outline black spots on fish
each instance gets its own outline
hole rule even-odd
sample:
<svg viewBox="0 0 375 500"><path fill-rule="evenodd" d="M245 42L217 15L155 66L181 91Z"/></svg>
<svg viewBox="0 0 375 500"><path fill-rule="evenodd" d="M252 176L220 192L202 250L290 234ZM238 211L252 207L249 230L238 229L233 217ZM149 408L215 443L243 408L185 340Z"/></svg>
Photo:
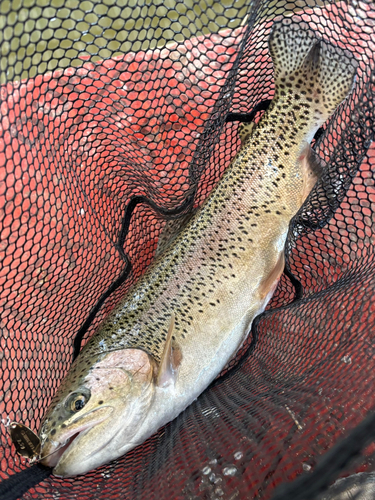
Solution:
<svg viewBox="0 0 375 500"><path fill-rule="evenodd" d="M317 108L317 109L314 110L314 117L315 121L316 119L320 120L323 114L324 114L322 110Z"/></svg>
<svg viewBox="0 0 375 500"><path fill-rule="evenodd" d="M50 433L52 436L56 434L56 430L54 427L50 432Z"/></svg>
<svg viewBox="0 0 375 500"><path fill-rule="evenodd" d="M62 428L66 428L67 427L66 424L62 424L61 427Z"/></svg>
<svg viewBox="0 0 375 500"><path fill-rule="evenodd" d="M102 400L98 401L98 405L102 405L104 402L105 401Z"/></svg>

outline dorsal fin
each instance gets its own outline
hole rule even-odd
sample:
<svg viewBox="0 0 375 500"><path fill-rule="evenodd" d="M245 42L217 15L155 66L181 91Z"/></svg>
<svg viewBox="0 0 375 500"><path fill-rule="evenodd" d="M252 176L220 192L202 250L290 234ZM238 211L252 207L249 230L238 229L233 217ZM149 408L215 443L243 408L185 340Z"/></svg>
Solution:
<svg viewBox="0 0 375 500"><path fill-rule="evenodd" d="M161 232L158 240L156 252L155 257L159 256L174 240L180 233L198 210L194 209L193 210L181 217L176 219L168 219Z"/></svg>
<svg viewBox="0 0 375 500"><path fill-rule="evenodd" d="M174 340L172 339L175 326L175 315L173 311L172 313L170 323L165 343L165 345L158 372L157 379L157 386L164 388L175 382L177 375L178 368L180 364L181 360L181 352L177 347L172 345Z"/></svg>
<svg viewBox="0 0 375 500"><path fill-rule="evenodd" d="M238 131L240 137L241 143L241 145L245 145L244 144L251 136L256 123L252 122L250 123L243 123L239 126Z"/></svg>

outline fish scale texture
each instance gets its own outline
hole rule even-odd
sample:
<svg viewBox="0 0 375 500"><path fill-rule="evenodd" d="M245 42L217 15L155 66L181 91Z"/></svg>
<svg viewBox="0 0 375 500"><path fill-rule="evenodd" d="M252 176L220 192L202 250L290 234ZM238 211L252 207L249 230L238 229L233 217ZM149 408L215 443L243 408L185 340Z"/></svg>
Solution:
<svg viewBox="0 0 375 500"><path fill-rule="evenodd" d="M267 41L275 16L296 16L322 39L354 54L359 64L354 94L338 109L314 143L314 150L327 165L322 177L291 225L286 250L286 269L267 311L256 322L247 343L213 385L175 420L124 457L84 476L62 480L50 476L21 496L26 499L271 499L279 485L313 473L322 457L358 427L374 406L375 314L372 297L375 291L375 146L373 142L375 127L375 7L370 1L354 2L352 7L343 2L254 2L239 1L161 2L46 0L0 2L1 85L0 90L0 390L1 429L0 476L3 481L28 467L27 461L19 457L10 441L7 424L14 419L36 430L51 400L72 361L74 340L80 335L84 344L96 327L152 262L162 228L173 219L184 218L203 203L240 147L238 122L225 123L228 112L247 113L274 94L274 77ZM342 464L337 456L337 475L374 471L375 446L366 444L354 462Z"/></svg>

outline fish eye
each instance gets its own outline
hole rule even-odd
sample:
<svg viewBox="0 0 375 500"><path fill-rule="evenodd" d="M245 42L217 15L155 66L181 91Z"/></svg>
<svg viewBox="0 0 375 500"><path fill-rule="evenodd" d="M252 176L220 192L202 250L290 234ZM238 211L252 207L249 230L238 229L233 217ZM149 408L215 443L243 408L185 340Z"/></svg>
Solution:
<svg viewBox="0 0 375 500"><path fill-rule="evenodd" d="M85 406L86 402L86 398L82 395L80 396L79 396L71 402L71 410L74 411L79 411Z"/></svg>
<svg viewBox="0 0 375 500"><path fill-rule="evenodd" d="M69 411L75 413L81 410L87 403L90 398L90 391L87 391L83 392L76 392L71 394L67 399L65 403L65 408Z"/></svg>

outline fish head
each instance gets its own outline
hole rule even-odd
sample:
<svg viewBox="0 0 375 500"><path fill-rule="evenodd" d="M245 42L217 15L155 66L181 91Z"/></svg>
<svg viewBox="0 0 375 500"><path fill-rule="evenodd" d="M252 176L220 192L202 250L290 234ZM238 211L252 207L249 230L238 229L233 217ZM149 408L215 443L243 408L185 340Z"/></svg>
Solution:
<svg viewBox="0 0 375 500"><path fill-rule="evenodd" d="M57 392L43 421L39 435L41 440L41 464L53 468L53 473L60 477L69 477L85 473L118 457L134 446L134 438L152 402L155 384L155 362L145 351L138 349L124 349L103 354L93 360L77 358L68 375Z"/></svg>

